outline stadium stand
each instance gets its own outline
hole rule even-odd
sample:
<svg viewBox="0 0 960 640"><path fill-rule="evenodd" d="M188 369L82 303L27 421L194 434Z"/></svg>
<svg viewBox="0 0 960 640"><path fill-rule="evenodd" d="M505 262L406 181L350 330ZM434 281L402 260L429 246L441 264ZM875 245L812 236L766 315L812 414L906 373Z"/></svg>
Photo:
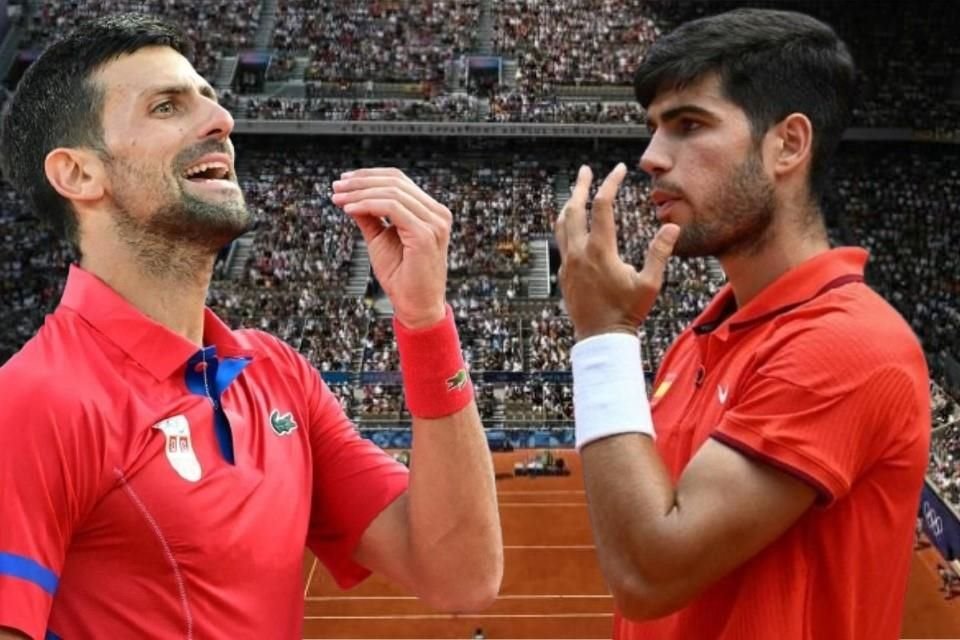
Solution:
<svg viewBox="0 0 960 640"><path fill-rule="evenodd" d="M66 2L44 0L21 16L20 63L7 84L12 84L29 61L54 36L89 16L120 10L150 11L182 23L195 45L197 69L214 80L223 57L249 51L263 52L269 62L262 94L231 97L237 116L252 119L610 123L642 123L643 112L631 102L631 72L658 35L686 20L743 4L737 0L688 1L606 0L565 0L549 3L532 0L508 0L493 3L432 0L413 4L387 0L353 3L345 0L219 0L197 4L183 0L73 0ZM861 69L860 97L853 116L856 127L907 127L939 138L960 135L960 111L955 70L960 62L960 46L953 35L960 29L960 17L947 2L931 2L922 12L905 3L892 4L883 11L863 12L857 4L814 0L755 0L751 5L803 10L832 23L849 44ZM469 82L469 56L492 53L500 60L497 82ZM244 91L252 90L236 73L234 88ZM269 4L270 15L260 15Z"/></svg>
<svg viewBox="0 0 960 640"><path fill-rule="evenodd" d="M470 27L480 18L477 3L435 1L416 3L385 1L363 3L335 1L279 0L273 43L283 61L301 55L307 58L304 79L337 82L377 81L404 82L423 81L437 83L443 80L446 66L455 55L469 49L472 43ZM280 63L292 72L296 65Z"/></svg>
<svg viewBox="0 0 960 640"><path fill-rule="evenodd" d="M209 76L216 72L218 62L224 54L252 47L254 35L259 25L261 3L247 0L206 0L202 2L187 0L71 0L66 2L59 0L41 0L33 13L26 16L26 35L19 48L39 52L57 35L68 31L82 21L94 16L120 12L140 12L166 16L184 28L195 50L195 67L203 74Z"/></svg>
<svg viewBox="0 0 960 640"><path fill-rule="evenodd" d="M591 85L630 85L630 70L659 32L704 11L704 3L661 2L654 5L643 1L590 3L574 0L554 4L515 0L496 4L494 49L517 68L498 90L484 98L440 91L461 55L471 50L470 26L478 20L479 4L423 3L415 20L399 19L401 7L398 3L278 2L273 32L270 77L285 80L301 66L304 78L337 86L386 82L406 84L427 82L431 88L414 100L324 100L285 95L252 96L235 101L239 117L271 119L545 122L642 122L642 111L629 102L629 90L617 100L563 99L571 90ZM811 2L778 2L776 6L805 9L833 23L848 40L862 69L861 99L855 110L855 124L862 126L911 127L940 137L957 135L958 111L950 81L960 54L954 39L942 36L958 26L955 12L941 12L937 4L922 13L900 4L889 9L898 15L865 17L884 23L864 26L865 15L843 3ZM192 3L121 0L63 3L46 1L27 17L21 50L38 52L53 34L88 16L122 8L160 12L186 25L197 49L197 67L212 77L223 54L252 48L260 19L259 2ZM734 1L712 2L711 7L735 6Z"/></svg>
<svg viewBox="0 0 960 640"><path fill-rule="evenodd" d="M72 254L66 243L59 240L49 231L37 227L35 218L27 212L22 202L5 183L0 195L0 290L3 298L0 307L0 362L4 362L17 351L24 342L31 337L42 323L44 316L59 300Z"/></svg>
<svg viewBox="0 0 960 640"><path fill-rule="evenodd" d="M931 443L931 455L927 478L933 482L942 497L946 498L956 509L960 509L960 446L960 404L950 396L936 383L932 383L931 388L933 407L933 437Z"/></svg>
<svg viewBox="0 0 960 640"><path fill-rule="evenodd" d="M643 0L605 0L598 2L587 0L561 0L557 2L540 2L536 0L507 0L499 3L495 45L500 54L518 59L518 83L532 94L541 94L551 86L561 84L629 84L632 72L661 31L652 12L652 4Z"/></svg>

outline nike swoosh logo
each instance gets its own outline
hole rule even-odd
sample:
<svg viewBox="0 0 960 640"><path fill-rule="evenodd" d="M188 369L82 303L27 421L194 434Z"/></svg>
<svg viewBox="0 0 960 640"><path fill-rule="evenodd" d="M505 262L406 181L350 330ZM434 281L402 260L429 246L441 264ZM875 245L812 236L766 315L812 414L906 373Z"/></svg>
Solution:
<svg viewBox="0 0 960 640"><path fill-rule="evenodd" d="M718 397L720 404L723 405L725 404L728 394L728 389L722 385L718 385L717 389Z"/></svg>

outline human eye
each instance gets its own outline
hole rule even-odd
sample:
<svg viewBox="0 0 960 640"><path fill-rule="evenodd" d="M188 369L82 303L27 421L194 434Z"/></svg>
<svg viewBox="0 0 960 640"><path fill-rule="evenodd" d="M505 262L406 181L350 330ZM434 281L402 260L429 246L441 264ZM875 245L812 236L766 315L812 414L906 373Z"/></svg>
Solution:
<svg viewBox="0 0 960 640"><path fill-rule="evenodd" d="M176 109L176 106L172 100L165 100L155 105L151 110L151 114L166 115L170 115L174 113Z"/></svg>

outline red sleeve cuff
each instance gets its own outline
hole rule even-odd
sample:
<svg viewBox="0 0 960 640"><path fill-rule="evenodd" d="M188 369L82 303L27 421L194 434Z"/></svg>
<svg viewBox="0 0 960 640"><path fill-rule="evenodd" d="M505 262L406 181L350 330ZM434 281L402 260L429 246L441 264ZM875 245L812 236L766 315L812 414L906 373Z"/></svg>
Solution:
<svg viewBox="0 0 960 640"><path fill-rule="evenodd" d="M732 420L728 416L711 435L714 439L750 458L769 465L796 477L814 488L818 494L818 505L829 506L840 496L844 495L850 490L845 481L833 471L818 461L779 442L770 439Z"/></svg>
<svg viewBox="0 0 960 640"><path fill-rule="evenodd" d="M371 570L357 563L353 558L364 534L372 522L388 507L405 492L408 486L408 473L404 472L390 475L383 490L376 497L354 503L356 528L351 531L336 546L337 551L324 553L324 545L315 543L310 545L315 554L327 569L337 584L342 589L349 589L357 585L371 575ZM328 546L327 551L331 550Z"/></svg>
<svg viewBox="0 0 960 640"><path fill-rule="evenodd" d="M43 640L46 634L50 609L52 605L52 597L37 586L25 580L10 576L0 575L0 627L6 627L19 631L34 640Z"/></svg>

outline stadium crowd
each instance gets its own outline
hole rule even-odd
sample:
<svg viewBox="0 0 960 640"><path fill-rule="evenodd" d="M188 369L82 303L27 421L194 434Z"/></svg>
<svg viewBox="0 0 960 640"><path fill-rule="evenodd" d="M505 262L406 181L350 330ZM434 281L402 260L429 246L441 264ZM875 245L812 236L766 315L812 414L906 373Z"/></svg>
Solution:
<svg viewBox="0 0 960 640"><path fill-rule="evenodd" d="M633 72L649 47L661 32L646 0L563 0L542 3L538 0L505 0L498 3L494 45L499 54L517 59L517 82L524 92L536 96L548 94L551 86L559 84L629 84Z"/></svg>
<svg viewBox="0 0 960 640"><path fill-rule="evenodd" d="M509 122L575 124L644 124L644 111L636 103L588 100L564 101L558 98L536 99L514 89L493 93L485 99L461 93L441 93L428 99L336 98L325 97L249 96L229 93L220 100L233 112L234 118L268 120L473 122ZM485 100L488 108L484 110L482 104Z"/></svg>
<svg viewBox="0 0 960 640"><path fill-rule="evenodd" d="M242 186L259 225L255 238L253 253L248 261L246 279L252 286L281 287L287 283L309 283L323 292L337 289L347 276L347 268L358 234L352 225L344 224L344 213L330 201L331 184L347 167L330 166L329 159L304 153L295 156L255 153L245 160L249 173L240 173Z"/></svg>
<svg viewBox="0 0 960 640"><path fill-rule="evenodd" d="M367 121L479 121L477 99L463 94L442 94L426 100L352 99L307 98L287 97L257 97L232 94L224 102L236 118L275 120Z"/></svg>
<svg viewBox="0 0 960 640"><path fill-rule="evenodd" d="M298 348L321 372L340 371L352 371L358 369L357 347L376 316L367 301L362 298L337 297L324 299L311 308L302 309L300 313L304 319L301 339Z"/></svg>
<svg viewBox="0 0 960 640"><path fill-rule="evenodd" d="M485 120L493 122L524 122L580 124L592 123L599 124L645 124L645 111L635 102L617 102L589 100L564 101L555 96L541 98L512 88L493 92L489 98L489 112Z"/></svg>
<svg viewBox="0 0 960 640"><path fill-rule="evenodd" d="M960 466L960 424L956 423L943 427L941 431L934 436L931 443L931 456L927 476L928 480L932 482L941 496L945 498L955 509L960 510L960 474L958 470Z"/></svg>
<svg viewBox="0 0 960 640"><path fill-rule="evenodd" d="M944 373L939 361L948 354L960 355L960 253L956 250L960 243L960 155L952 151L921 146L893 149L878 144L865 146L861 153L843 155L837 170L829 206L838 214L837 223L848 239L866 247L872 253L867 273L868 279L908 320L929 353L934 376L940 378Z"/></svg>
<svg viewBox="0 0 960 640"><path fill-rule="evenodd" d="M372 80L402 82L421 81L442 82L447 65L456 54L472 48L471 28L479 19L479 3L436 0L430 2L410 3L397 0L380 0L369 2L346 2L330 0L279 0L272 44L286 59L301 54L308 58L304 76L306 80L343 81ZM289 63L281 64L291 70L295 67Z"/></svg>
<svg viewBox="0 0 960 640"><path fill-rule="evenodd" d="M422 176L424 189L443 200L454 216L448 263L451 276L484 275L510 278L529 262L529 242L531 235L548 233L556 210L550 183L545 169L515 162L494 167L466 164L456 167L449 164L437 166Z"/></svg>
<svg viewBox="0 0 960 640"><path fill-rule="evenodd" d="M479 1L436 0L413 4L390 0L351 2L340 0L278 0L269 38L272 56L267 79L318 82L336 86L373 86L373 82L421 83L425 88L423 99L397 101L370 94L366 100L344 102L265 95L235 105L238 116L265 119L386 120L601 123L642 123L642 112L636 105L583 95L579 101L560 100L560 88L572 86L630 85L633 71L655 38L686 20L743 4L735 0L689 3L676 0L565 0L549 3L538 0L507 0L491 4L492 41L480 43L476 28L482 19ZM860 97L854 108L854 125L870 127L908 127L942 138L960 137L960 105L951 79L960 61L960 45L954 35L960 28L960 14L941 2L919 12L902 3L889 6L884 12L864 13L854 3L784 0L777 7L811 12L832 24L848 42L860 69ZM146 11L167 17L183 26L194 45L196 68L213 80L221 57L255 48L263 3L249 0L215 0L199 3L182 0L43 0L23 12L21 51L39 52L52 38L91 16L123 10ZM505 58L511 73L491 95L482 97L449 93L462 72L462 57L486 48Z"/></svg>
<svg viewBox="0 0 960 640"><path fill-rule="evenodd" d="M37 2L34 11L26 16L26 37L20 44L21 49L42 50L55 36L63 34L89 18L106 14L132 11L164 16L180 25L186 33L194 49L194 65L201 74L212 77L222 56L253 47L255 34L259 26L261 3L247 0L205 0L201 3L190 0L71 0L67 3L60 0L43 0Z"/></svg>
<svg viewBox="0 0 960 640"><path fill-rule="evenodd" d="M561 383L545 383L534 378L521 384L508 384L504 386L503 396L506 420L539 420L551 422L570 422L573 418L573 392L572 385Z"/></svg>
<svg viewBox="0 0 960 640"><path fill-rule="evenodd" d="M35 218L27 212L21 200L5 183L0 191L0 301L0 363L5 362L31 337L42 323L44 315L60 300L67 271L73 255L67 244L59 239L49 230L38 227Z"/></svg>

